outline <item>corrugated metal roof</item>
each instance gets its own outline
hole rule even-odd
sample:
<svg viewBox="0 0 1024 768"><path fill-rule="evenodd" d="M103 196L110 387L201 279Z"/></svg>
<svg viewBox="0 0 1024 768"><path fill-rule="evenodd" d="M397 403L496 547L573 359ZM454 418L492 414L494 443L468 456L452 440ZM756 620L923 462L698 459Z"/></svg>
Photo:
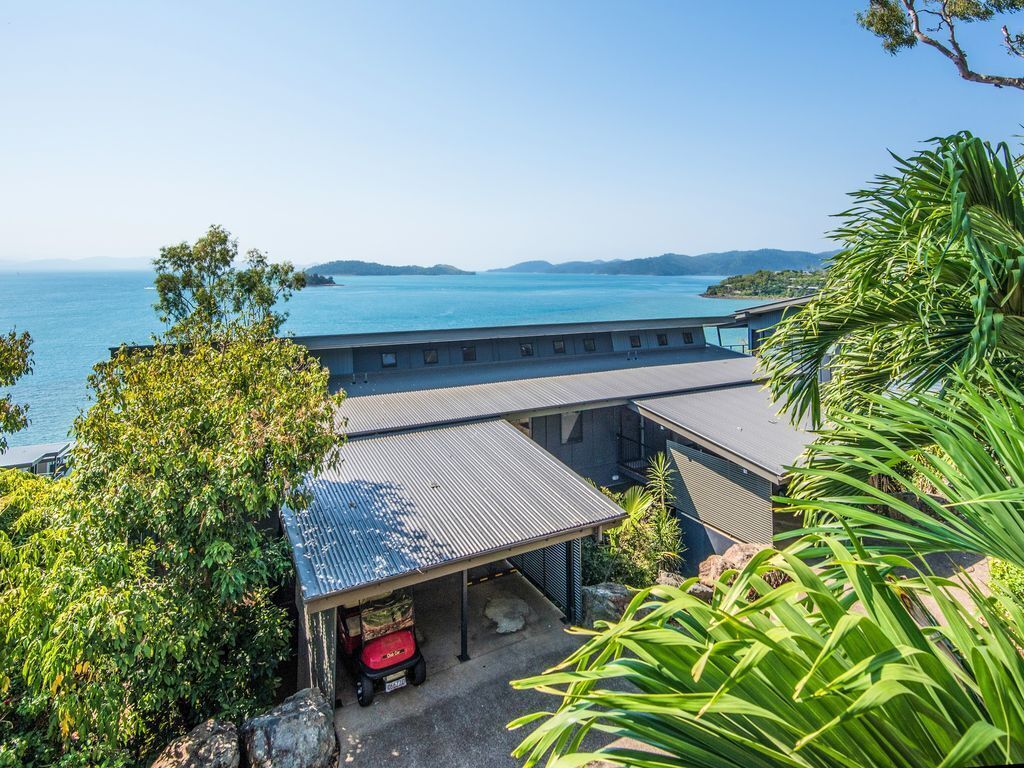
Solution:
<svg viewBox="0 0 1024 768"><path fill-rule="evenodd" d="M721 350L695 350L691 362L661 365L640 365L635 362L628 368L412 391L348 397L341 406L338 414L348 420L343 428L349 435L369 434L460 422L549 409L581 407L703 388L749 383L753 377L757 361L752 357L736 356L715 360L707 357L723 354Z"/></svg>
<svg viewBox="0 0 1024 768"><path fill-rule="evenodd" d="M773 404L767 391L757 384L633 401L642 414L678 427L680 432L700 442L705 441L738 458L765 470L776 478L782 478L785 465L793 465L808 444L814 436L791 425L787 415L779 415L779 407Z"/></svg>
<svg viewBox="0 0 1024 768"><path fill-rule="evenodd" d="M564 533L587 530L622 519L622 510L572 471L505 421L498 420L351 440L340 449L341 463L306 483L313 496L310 508L299 512L284 510L285 527L292 545L304 601L310 601Z"/></svg>
<svg viewBox="0 0 1024 768"><path fill-rule="evenodd" d="M38 444L21 446L10 446L4 451L0 451L0 468L4 468L30 466L48 454L56 454L60 452L70 444L67 440L63 442Z"/></svg>
<svg viewBox="0 0 1024 768"><path fill-rule="evenodd" d="M757 315L797 306L802 306L808 303L816 294L812 293L797 297L779 300L774 301L738 310L734 313L734 317L738 320L745 319L751 315Z"/></svg>

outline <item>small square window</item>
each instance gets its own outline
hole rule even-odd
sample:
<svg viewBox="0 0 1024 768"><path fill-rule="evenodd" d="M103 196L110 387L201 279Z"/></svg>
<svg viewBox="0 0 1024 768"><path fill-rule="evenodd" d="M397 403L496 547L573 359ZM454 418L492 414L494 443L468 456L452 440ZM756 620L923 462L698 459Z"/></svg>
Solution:
<svg viewBox="0 0 1024 768"><path fill-rule="evenodd" d="M657 333L657 342L658 346L668 346L668 338L667 334L663 333Z"/></svg>
<svg viewBox="0 0 1024 768"><path fill-rule="evenodd" d="M693 344L694 338L692 332L683 332L682 337L683 335L683 342L686 344Z"/></svg>
<svg viewBox="0 0 1024 768"><path fill-rule="evenodd" d="M438 353L437 349L423 349L423 358L424 364L429 365L438 364Z"/></svg>
<svg viewBox="0 0 1024 768"><path fill-rule="evenodd" d="M382 368L393 368L397 366L397 355L393 352L386 352L381 354L381 364Z"/></svg>
<svg viewBox="0 0 1024 768"><path fill-rule="evenodd" d="M556 354L565 354L565 344L564 340L558 339L553 341L553 352Z"/></svg>
<svg viewBox="0 0 1024 768"><path fill-rule="evenodd" d="M475 362L477 359L477 351L475 346L462 346L462 358L463 362Z"/></svg>
<svg viewBox="0 0 1024 768"><path fill-rule="evenodd" d="M596 341L594 337L584 338L584 350L587 352L592 352L596 351Z"/></svg>
<svg viewBox="0 0 1024 768"><path fill-rule="evenodd" d="M534 356L534 348L532 343L520 343L520 350L521 356L525 357Z"/></svg>
<svg viewBox="0 0 1024 768"><path fill-rule="evenodd" d="M630 348L641 348L641 337L638 335L630 335Z"/></svg>

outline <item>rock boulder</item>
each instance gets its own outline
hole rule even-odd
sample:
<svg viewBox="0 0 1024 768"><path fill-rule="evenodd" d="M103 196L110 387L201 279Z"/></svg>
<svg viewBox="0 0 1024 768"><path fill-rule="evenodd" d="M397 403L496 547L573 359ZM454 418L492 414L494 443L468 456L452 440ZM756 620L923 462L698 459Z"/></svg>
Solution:
<svg viewBox="0 0 1024 768"><path fill-rule="evenodd" d="M166 746L150 768L238 768L240 764L240 749L238 728L232 723L210 719L199 725L187 734L176 739Z"/></svg>
<svg viewBox="0 0 1024 768"><path fill-rule="evenodd" d="M614 622L618 621L632 598L633 594L627 587L616 583L608 582L595 585L582 587L583 617L583 625L592 627L595 621L602 620Z"/></svg>
<svg viewBox="0 0 1024 768"><path fill-rule="evenodd" d="M241 733L249 764L253 768L326 768L335 764L336 742L331 706L319 690L307 688L298 692L270 711L247 720L242 726Z"/></svg>

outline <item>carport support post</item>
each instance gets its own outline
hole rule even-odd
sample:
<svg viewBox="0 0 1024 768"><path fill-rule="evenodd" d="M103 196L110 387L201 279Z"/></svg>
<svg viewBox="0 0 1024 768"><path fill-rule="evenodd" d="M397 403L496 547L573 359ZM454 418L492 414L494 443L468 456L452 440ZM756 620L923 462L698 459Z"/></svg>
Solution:
<svg viewBox="0 0 1024 768"><path fill-rule="evenodd" d="M468 571L464 569L461 573L461 601L460 624L460 639L461 651L458 657L461 663L470 660L468 652Z"/></svg>
<svg viewBox="0 0 1024 768"><path fill-rule="evenodd" d="M304 605L299 605L300 630L299 635L299 687L317 687L323 694L333 710L336 700L337 631L337 609L333 608L313 613L309 612Z"/></svg>
<svg viewBox="0 0 1024 768"><path fill-rule="evenodd" d="M575 540L569 540L564 543L566 562L565 566L566 580L566 619L569 624L575 624L578 620L576 613L577 594L579 575L576 568L576 561L574 548Z"/></svg>

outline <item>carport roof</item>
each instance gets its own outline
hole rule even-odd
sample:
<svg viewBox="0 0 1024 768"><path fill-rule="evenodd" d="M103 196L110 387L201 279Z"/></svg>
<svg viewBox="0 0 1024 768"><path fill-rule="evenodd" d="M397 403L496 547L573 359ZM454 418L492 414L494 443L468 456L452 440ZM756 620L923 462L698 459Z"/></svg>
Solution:
<svg viewBox="0 0 1024 768"><path fill-rule="evenodd" d="M754 384L633 401L640 414L676 431L770 480L780 483L785 473L785 466L794 464L814 435L792 425L789 420L772 401L768 392L759 384Z"/></svg>
<svg viewBox="0 0 1024 768"><path fill-rule="evenodd" d="M436 428L353 439L340 449L337 464L306 482L313 499L306 511L283 510L284 524L292 546L303 601L311 612L345 604L462 569L478 562L487 562L592 533L623 518L623 510L503 419Z"/></svg>

